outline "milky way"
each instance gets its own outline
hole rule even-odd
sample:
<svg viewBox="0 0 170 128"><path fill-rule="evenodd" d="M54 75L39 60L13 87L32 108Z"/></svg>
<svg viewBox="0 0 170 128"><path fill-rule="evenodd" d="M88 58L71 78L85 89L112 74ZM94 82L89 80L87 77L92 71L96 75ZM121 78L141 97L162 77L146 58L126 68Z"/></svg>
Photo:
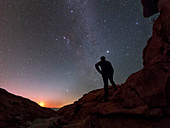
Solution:
<svg viewBox="0 0 170 128"><path fill-rule="evenodd" d="M104 55L112 64L115 70L114 79L117 84L123 83L129 75L141 69L142 67L142 51L151 35L151 33L153 22L156 16L145 19L142 14L142 6L139 0L135 1L123 0L45 0L38 0L34 1L28 0L1 0L0 3L0 59L0 87L4 88L13 93L19 95L29 98L38 102L42 101L46 103L46 106L55 107L70 103L76 100L84 94L94 89L102 88L103 85L101 77L96 71L94 67L95 63L99 60L100 56Z"/></svg>

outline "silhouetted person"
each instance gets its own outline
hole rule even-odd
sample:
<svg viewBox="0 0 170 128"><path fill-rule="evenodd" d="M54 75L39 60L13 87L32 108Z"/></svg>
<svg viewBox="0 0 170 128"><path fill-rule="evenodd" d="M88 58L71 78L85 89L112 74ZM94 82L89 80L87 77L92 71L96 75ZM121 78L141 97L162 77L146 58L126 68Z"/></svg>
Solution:
<svg viewBox="0 0 170 128"><path fill-rule="evenodd" d="M113 80L113 76L114 70L110 62L108 60L107 62L105 58L103 55L100 59L102 60L100 61L99 62L95 64L95 66L98 72L102 75L104 84L104 92L105 90L104 96L104 100L107 101L108 101L108 79L113 86L114 90L118 90L117 89L115 82Z"/></svg>

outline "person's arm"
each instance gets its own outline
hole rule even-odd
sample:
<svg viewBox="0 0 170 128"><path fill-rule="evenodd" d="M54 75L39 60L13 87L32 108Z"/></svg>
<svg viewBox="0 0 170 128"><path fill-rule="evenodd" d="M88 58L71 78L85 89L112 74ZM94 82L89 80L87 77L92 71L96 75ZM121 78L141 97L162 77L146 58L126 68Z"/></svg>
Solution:
<svg viewBox="0 0 170 128"><path fill-rule="evenodd" d="M99 67L100 65L100 63L99 62L95 64L95 67L97 71L101 74L102 74L102 72Z"/></svg>
<svg viewBox="0 0 170 128"><path fill-rule="evenodd" d="M114 70L111 63L110 64L111 70L114 74Z"/></svg>

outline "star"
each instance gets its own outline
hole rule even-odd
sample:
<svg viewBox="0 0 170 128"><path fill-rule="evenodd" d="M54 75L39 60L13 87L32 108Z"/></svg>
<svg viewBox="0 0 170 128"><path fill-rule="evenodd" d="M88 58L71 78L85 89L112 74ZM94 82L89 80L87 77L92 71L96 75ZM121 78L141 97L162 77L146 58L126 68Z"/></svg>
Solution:
<svg viewBox="0 0 170 128"><path fill-rule="evenodd" d="M70 71L66 73L68 74L66 75L70 75L71 73L71 71Z"/></svg>
<svg viewBox="0 0 170 128"><path fill-rule="evenodd" d="M68 46L70 43L70 39L67 39L67 42L66 42Z"/></svg>

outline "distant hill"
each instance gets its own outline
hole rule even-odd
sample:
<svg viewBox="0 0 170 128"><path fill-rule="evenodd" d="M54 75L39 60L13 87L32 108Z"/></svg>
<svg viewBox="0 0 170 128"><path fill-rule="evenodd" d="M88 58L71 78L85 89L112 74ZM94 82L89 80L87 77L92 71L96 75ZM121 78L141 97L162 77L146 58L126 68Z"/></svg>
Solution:
<svg viewBox="0 0 170 128"><path fill-rule="evenodd" d="M1 88L0 89L0 128L19 128L19 125L21 128L21 126L25 128L25 127L29 125L29 121L30 122L38 118L43 118L45 119L56 115L56 112L48 108L41 107L36 103L28 99L12 94Z"/></svg>
<svg viewBox="0 0 170 128"><path fill-rule="evenodd" d="M51 108L52 110L57 111L61 108Z"/></svg>

